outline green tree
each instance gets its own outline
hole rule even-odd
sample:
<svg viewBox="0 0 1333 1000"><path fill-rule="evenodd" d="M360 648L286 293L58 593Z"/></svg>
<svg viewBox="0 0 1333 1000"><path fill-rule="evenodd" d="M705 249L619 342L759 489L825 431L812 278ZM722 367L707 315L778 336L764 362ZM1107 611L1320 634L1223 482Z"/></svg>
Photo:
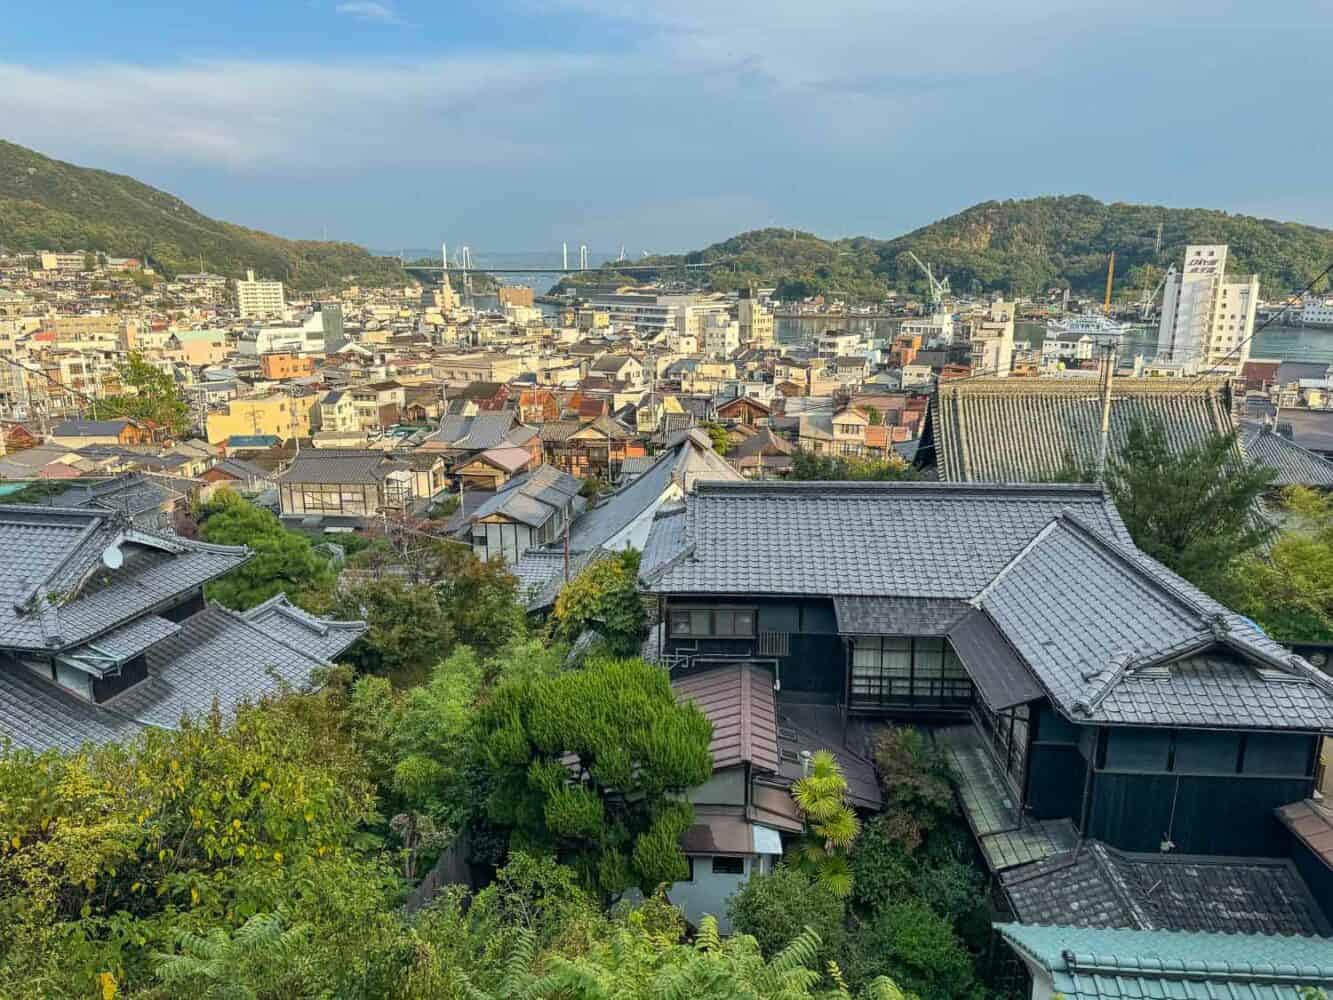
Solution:
<svg viewBox="0 0 1333 1000"><path fill-rule="evenodd" d="M884 417L880 410L873 406L867 406L865 410L869 426L882 426L884 423Z"/></svg>
<svg viewBox="0 0 1333 1000"><path fill-rule="evenodd" d="M190 414L188 405L181 396L171 375L146 361L140 353L131 351L125 363L118 365L118 371L122 386L134 391L96 401L93 408L95 416L101 419L126 417L164 428L172 435L179 436L188 432L190 425Z"/></svg>
<svg viewBox="0 0 1333 1000"><path fill-rule="evenodd" d="M1119 512L1137 547L1224 603L1234 596L1231 572L1237 561L1261 546L1271 534L1271 526L1259 515L1255 504L1274 478L1272 469L1244 462L1236 445L1236 433L1215 436L1193 447L1173 447L1161 422L1136 422L1129 428L1125 443L1108 464L1109 487Z"/></svg>
<svg viewBox="0 0 1333 1000"><path fill-rule="evenodd" d="M1333 638L1333 500L1304 487L1290 487L1283 493L1283 530L1266 553L1255 553L1237 564L1234 579L1242 595L1237 606L1282 641L1326 641Z"/></svg>
<svg viewBox="0 0 1333 1000"><path fill-rule="evenodd" d="M858 839L851 857L854 885L852 899L861 912L871 914L904 900L917 899L955 925L984 905L985 897L980 872L947 847L940 850L911 850L898 838L890 816L878 816L869 822Z"/></svg>
<svg viewBox="0 0 1333 1000"><path fill-rule="evenodd" d="M880 977L887 977L921 1000L956 1000L969 997L981 997L983 992L976 980L973 960L946 920L921 901L909 900L889 905L858 926L851 935L846 955L846 975L853 985L868 985Z"/></svg>
<svg viewBox="0 0 1333 1000"><path fill-rule="evenodd" d="M236 610L248 609L278 594L285 594L294 602L313 610L326 608L334 582L334 575L326 560L316 553L308 536L285 529L275 514L251 503L233 491L221 488L202 509L203 521L199 532L204 540L216 544L248 546L255 554L248 562L206 586L208 597Z"/></svg>
<svg viewBox="0 0 1333 1000"><path fill-rule="evenodd" d="M127 986L147 981L154 953L176 948L182 933L208 934L216 927L232 932L254 915L289 910L317 928L318 951L311 955L331 978L343 974L335 953L373 939L393 918L390 874L361 838L375 813L374 797L365 768L341 721L339 694L332 691L315 695L286 695L241 708L231 723L214 714L171 731L151 729L125 746L90 747L69 755L0 749L0 822L5 843L0 852L0 908L8 915L0 939L0 979L22 995L53 997L89 996L102 973Z"/></svg>
<svg viewBox="0 0 1333 1000"><path fill-rule="evenodd" d="M513 831L513 841L551 850L574 865L587 885L609 900L634 885L648 892L685 877L688 868L677 842L692 821L693 809L678 797L684 790L702 783L711 775L710 724L695 706L676 703L666 673L639 660L597 660L581 669L549 676L517 678L500 684L480 711L481 759L496 783L487 803L491 820Z"/></svg>
<svg viewBox="0 0 1333 1000"><path fill-rule="evenodd" d="M775 956L807 927L815 931L823 943L823 958L833 958L841 952L844 936L845 905L842 899L806 872L789 865L780 865L769 873L752 875L727 902L727 913L735 931L754 936L764 956Z"/></svg>
<svg viewBox="0 0 1333 1000"><path fill-rule="evenodd" d="M795 864L815 878L818 883L840 899L851 894L853 878L847 855L860 830L860 823L848 799L848 784L835 757L830 751L822 750L814 753L806 773L792 785L791 794L803 817L804 835L791 852Z"/></svg>
<svg viewBox="0 0 1333 1000"><path fill-rule="evenodd" d="M715 452L720 455L725 455L730 449L730 442L726 429L720 424L710 421L703 426L709 437Z"/></svg>
<svg viewBox="0 0 1333 1000"><path fill-rule="evenodd" d="M365 637L343 655L343 659L363 671L385 675L401 686L424 682L430 667L453 648L458 638L457 630L434 587L422 584L412 584L393 577L356 584L338 591L331 604L331 612L335 617L366 621L368 628Z"/></svg>
<svg viewBox="0 0 1333 1000"><path fill-rule="evenodd" d="M804 449L798 449L793 454L792 478L800 480L855 481L913 481L921 479L921 475L915 468L896 456L885 458L859 458L848 456L819 455Z"/></svg>
<svg viewBox="0 0 1333 1000"><path fill-rule="evenodd" d="M625 656L638 653L647 629L646 613L637 588L640 553L631 549L591 563L560 590L554 608L554 621L558 634L566 640L573 640L586 629L592 628L600 633L615 654Z"/></svg>
<svg viewBox="0 0 1333 1000"><path fill-rule="evenodd" d="M910 853L919 847L928 833L959 813L946 757L918 729L908 726L888 726L876 742L874 757L884 796L882 823L889 838Z"/></svg>

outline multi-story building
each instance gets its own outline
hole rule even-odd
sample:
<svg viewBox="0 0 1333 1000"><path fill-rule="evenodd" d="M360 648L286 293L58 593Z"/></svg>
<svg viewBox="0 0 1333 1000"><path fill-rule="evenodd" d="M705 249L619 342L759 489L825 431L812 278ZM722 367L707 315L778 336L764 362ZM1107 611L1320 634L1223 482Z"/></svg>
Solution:
<svg viewBox="0 0 1333 1000"><path fill-rule="evenodd" d="M1189 367L1225 367L1237 370L1248 360L1259 293L1258 275L1227 281L1225 274L1228 245L1192 245L1187 247L1182 271L1170 270L1166 278L1158 341L1158 355Z"/></svg>
<svg viewBox="0 0 1333 1000"><path fill-rule="evenodd" d="M237 342L237 351L241 356L256 357L269 353L326 354L329 340L342 340L341 333L335 334L331 339L325 325L326 315L322 310L313 312L297 323L274 326L254 326L243 332ZM337 328L341 332L341 315L339 311L337 321Z"/></svg>
<svg viewBox="0 0 1333 1000"><path fill-rule="evenodd" d="M286 352L265 353L259 357L262 376L269 380L282 380L307 376L313 374L316 369L316 359L312 356L307 356Z"/></svg>
<svg viewBox="0 0 1333 1000"><path fill-rule="evenodd" d="M41 268L46 271L84 271L88 256L84 251L67 252L51 251L43 251L40 255Z"/></svg>
<svg viewBox="0 0 1333 1000"><path fill-rule="evenodd" d="M773 344L775 337L775 324L773 315L757 298L752 287L741 290L738 307L738 318L741 342L749 345L762 347Z"/></svg>
<svg viewBox="0 0 1333 1000"><path fill-rule="evenodd" d="M316 394L292 395L285 392L274 392L266 395L236 398L228 402L222 409L209 412L205 419L206 438L210 444L220 443L234 436L273 436L283 439L296 437L309 438L311 431L311 411L319 399Z"/></svg>
<svg viewBox="0 0 1333 1000"><path fill-rule="evenodd" d="M904 319L899 329L900 337L920 337L921 343L929 347L951 344L954 340L955 330L953 314L945 312L938 312L926 316Z"/></svg>
<svg viewBox="0 0 1333 1000"><path fill-rule="evenodd" d="M732 320L725 314L708 314L703 325L703 339L705 352L712 357L723 359L729 358L739 350L742 338L739 322Z"/></svg>
<svg viewBox="0 0 1333 1000"><path fill-rule="evenodd" d="M246 279L236 281L237 300L239 313L242 318L248 318L280 315L285 308L284 285L279 281L256 279L254 271L247 271Z"/></svg>
<svg viewBox="0 0 1333 1000"><path fill-rule="evenodd" d="M981 373L1007 378L1012 367L1014 340L1014 325L1015 303L998 300L990 305L987 317L972 321L971 343L972 347L971 367L974 374Z"/></svg>

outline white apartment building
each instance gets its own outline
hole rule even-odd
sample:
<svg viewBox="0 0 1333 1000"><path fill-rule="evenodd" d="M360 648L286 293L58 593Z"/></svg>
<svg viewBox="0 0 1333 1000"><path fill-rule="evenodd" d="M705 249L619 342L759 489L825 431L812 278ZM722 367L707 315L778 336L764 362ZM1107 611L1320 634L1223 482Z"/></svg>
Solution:
<svg viewBox="0 0 1333 1000"><path fill-rule="evenodd" d="M592 293L586 303L587 308L595 312L603 312L608 315L611 327L632 327L642 335L650 337L674 328L679 334L702 336L702 326L706 315L727 312L725 302L698 295L663 295L641 292L618 292L614 293Z"/></svg>
<svg viewBox="0 0 1333 1000"><path fill-rule="evenodd" d="M926 316L904 319L899 327L899 336L919 336L923 346L929 348L935 346L953 344L955 334L953 313L939 312Z"/></svg>
<svg viewBox="0 0 1333 1000"><path fill-rule="evenodd" d="M301 323L281 326L263 327L257 326L249 328L240 335L237 341L237 353L245 357L256 357L268 353L325 354L328 348L324 311L316 311L305 317Z"/></svg>
<svg viewBox="0 0 1333 1000"><path fill-rule="evenodd" d="M279 315L285 310L285 301L283 285L278 281L256 279L254 272L250 270L245 280L237 280L236 285L238 306L240 318L247 318Z"/></svg>
<svg viewBox="0 0 1333 1000"><path fill-rule="evenodd" d="M1237 370L1248 360L1259 293L1258 275L1227 281L1225 276L1228 245L1192 245L1187 247L1183 268L1178 273L1173 266L1166 279L1158 342L1158 356L1187 367L1204 368L1226 367Z"/></svg>
<svg viewBox="0 0 1333 1000"><path fill-rule="evenodd" d="M742 340L738 321L729 319L726 314L708 314L703 325L704 352L713 357L723 359L729 358L738 351Z"/></svg>

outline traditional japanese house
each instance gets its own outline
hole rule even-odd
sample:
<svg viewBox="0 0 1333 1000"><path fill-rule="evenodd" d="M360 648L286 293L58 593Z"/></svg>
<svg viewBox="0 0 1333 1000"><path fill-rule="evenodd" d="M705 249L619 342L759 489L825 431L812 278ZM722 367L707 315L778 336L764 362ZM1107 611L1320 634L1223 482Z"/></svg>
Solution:
<svg viewBox="0 0 1333 1000"><path fill-rule="evenodd" d="M678 677L728 663L764 664L772 670L780 704L815 704L837 713L850 740L883 718L927 724L953 761L965 812L991 870L1000 873L1072 852L1093 841L1123 852L1282 859L1293 852L1293 839L1274 811L1315 793L1321 734L1333 729L1333 681L1136 549L1109 498L1097 486L968 486L934 483L700 483L681 508L656 517L640 566L642 589L656 602L655 656Z"/></svg>

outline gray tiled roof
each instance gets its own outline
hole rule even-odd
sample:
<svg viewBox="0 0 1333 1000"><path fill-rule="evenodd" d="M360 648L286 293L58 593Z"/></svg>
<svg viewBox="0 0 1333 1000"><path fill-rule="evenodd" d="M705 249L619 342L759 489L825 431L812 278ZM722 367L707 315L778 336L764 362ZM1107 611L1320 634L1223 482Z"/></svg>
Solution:
<svg viewBox="0 0 1333 1000"><path fill-rule="evenodd" d="M968 602L986 614L980 647L999 641L1040 687L1008 668L986 688L987 698L1008 699L1018 688L1047 696L1069 719L1109 724L1316 730L1333 729L1333 681L1136 549L1108 499L1095 487L824 483L792 484L701 484L682 512L656 517L641 562L641 581L647 592L660 594L807 595L835 600L842 631L873 627L927 635L941 627L933 618L945 602Z"/></svg>
<svg viewBox="0 0 1333 1000"><path fill-rule="evenodd" d="M405 463L388 460L385 452L376 450L344 449L309 449L301 451L286 470L271 479L295 483L362 484L378 484L390 470L409 468Z"/></svg>
<svg viewBox="0 0 1333 1000"><path fill-rule="evenodd" d="M653 535L661 529L672 534L671 544L650 536L642 572L650 592L680 594L722 592L833 596L883 595L971 599L1054 517L1067 507L1079 510L1099 530L1111 536L1121 529L1109 500L1095 487L1043 485L1016 487L922 483L757 483L701 484L687 504L682 525L655 522ZM664 571L660 565L675 557Z"/></svg>
<svg viewBox="0 0 1333 1000"><path fill-rule="evenodd" d="M124 516L93 508L68 509L13 505L0 508L0 549L7 556L0 568L0 648L57 650L85 642L194 589L245 562L251 555L244 547L214 545L150 532L130 526ZM116 547L124 560L118 569L103 566L104 551Z"/></svg>
<svg viewBox="0 0 1333 1000"><path fill-rule="evenodd" d="M1242 619L1221 617L1217 604L1197 600L1195 592L1147 574L1148 557L1109 541L1064 515L1047 526L1015 562L978 596L977 603L987 612L1060 708L1073 718L1119 724L1322 729L1333 723L1333 683L1272 643Z"/></svg>
<svg viewBox="0 0 1333 1000"><path fill-rule="evenodd" d="M143 652L156 643L179 632L181 627L176 623L156 615L149 614L132 620L116 629L98 636L93 642L68 651L71 656L79 656L85 651L110 657L119 662L124 662Z"/></svg>
<svg viewBox="0 0 1333 1000"><path fill-rule="evenodd" d="M61 423L52 429L51 433L53 437L79 437L117 435L126 427L134 423L126 417L108 420L72 420Z"/></svg>
<svg viewBox="0 0 1333 1000"><path fill-rule="evenodd" d="M128 513L131 517L149 511L155 511L166 503L181 500L185 495L155 479L139 473L129 473L94 483L75 485L66 490L43 499L41 503L47 506L71 508L94 506Z"/></svg>
<svg viewBox="0 0 1333 1000"><path fill-rule="evenodd" d="M741 476L707 444L689 434L674 446L661 454L650 468L628 484L602 498L597 506L589 509L576 520L571 529L570 548L584 550L605 545L639 518L654 510L675 487L676 494L693 488L696 480L721 481L741 481Z"/></svg>
<svg viewBox="0 0 1333 1000"><path fill-rule="evenodd" d="M40 679L15 662L0 657L0 736L28 749L74 751L86 742L103 743L128 739L145 726L174 728L183 716L209 711L215 703L225 712L286 685L299 688L309 685L313 674L364 632L364 624L333 622L302 616L323 627L324 633L283 613L279 620L274 602L268 602L254 619L213 605L172 627L176 630L152 643L147 652L148 677L100 705L85 700L47 680Z"/></svg>
<svg viewBox="0 0 1333 1000"><path fill-rule="evenodd" d="M1001 872L999 878L1020 922L1034 924L1233 933L1326 936L1333 932L1292 862L1284 858L1260 859L1124 853L1092 839L1074 851Z"/></svg>
<svg viewBox="0 0 1333 1000"><path fill-rule="evenodd" d="M1047 482L1072 463L1081 468L1095 464L1100 445L1101 393L1094 380L987 378L941 384L929 414L936 466L941 480L960 482ZM1182 450L1232 430L1225 381L1207 380L1184 386L1172 380L1123 378L1114 382L1110 435L1111 454L1117 453L1134 421L1161 419L1172 447Z"/></svg>
<svg viewBox="0 0 1333 1000"><path fill-rule="evenodd" d="M945 635L964 617L973 611L966 601L955 599L847 596L833 598L839 633L851 635L909 635L920 636Z"/></svg>
<svg viewBox="0 0 1333 1000"><path fill-rule="evenodd" d="M331 662L367 631L367 623L359 621L339 621L315 616L292 604L284 594L279 594L241 614L246 620L261 626L264 631L294 647L313 654Z"/></svg>
<svg viewBox="0 0 1333 1000"><path fill-rule="evenodd" d="M483 450L503 444L517 420L516 414L511 411L485 411L472 416L449 415L442 420L440 428L430 437L434 440L446 444L451 448L463 450Z"/></svg>
<svg viewBox="0 0 1333 1000"><path fill-rule="evenodd" d="M224 713L233 711L242 703L289 686L300 689L309 685L316 670L330 662L306 641L301 648L288 642L289 629L285 625L271 629L271 622L251 622L238 613L213 605L181 622L181 633L153 647L148 654L149 677L104 703L107 708L147 725L174 728L184 716L210 710L215 699Z"/></svg>
<svg viewBox="0 0 1333 1000"><path fill-rule="evenodd" d="M549 465L545 464L510 479L473 513L472 520L498 515L535 527L544 524L559 511L572 504L578 496L582 485L580 480Z"/></svg>
<svg viewBox="0 0 1333 1000"><path fill-rule="evenodd" d="M1239 439L1242 451L1250 460L1274 470L1273 486L1301 485L1324 489L1333 488L1333 463L1304 449L1287 438L1268 429L1266 425L1249 421L1241 421Z"/></svg>
<svg viewBox="0 0 1333 1000"><path fill-rule="evenodd" d="M529 612L552 606L565 581L565 557L563 546L553 546L545 548L530 548L507 570L519 579L518 594ZM611 554L599 549L594 549L581 552L571 552L569 558L569 574L571 579L590 563Z"/></svg>

